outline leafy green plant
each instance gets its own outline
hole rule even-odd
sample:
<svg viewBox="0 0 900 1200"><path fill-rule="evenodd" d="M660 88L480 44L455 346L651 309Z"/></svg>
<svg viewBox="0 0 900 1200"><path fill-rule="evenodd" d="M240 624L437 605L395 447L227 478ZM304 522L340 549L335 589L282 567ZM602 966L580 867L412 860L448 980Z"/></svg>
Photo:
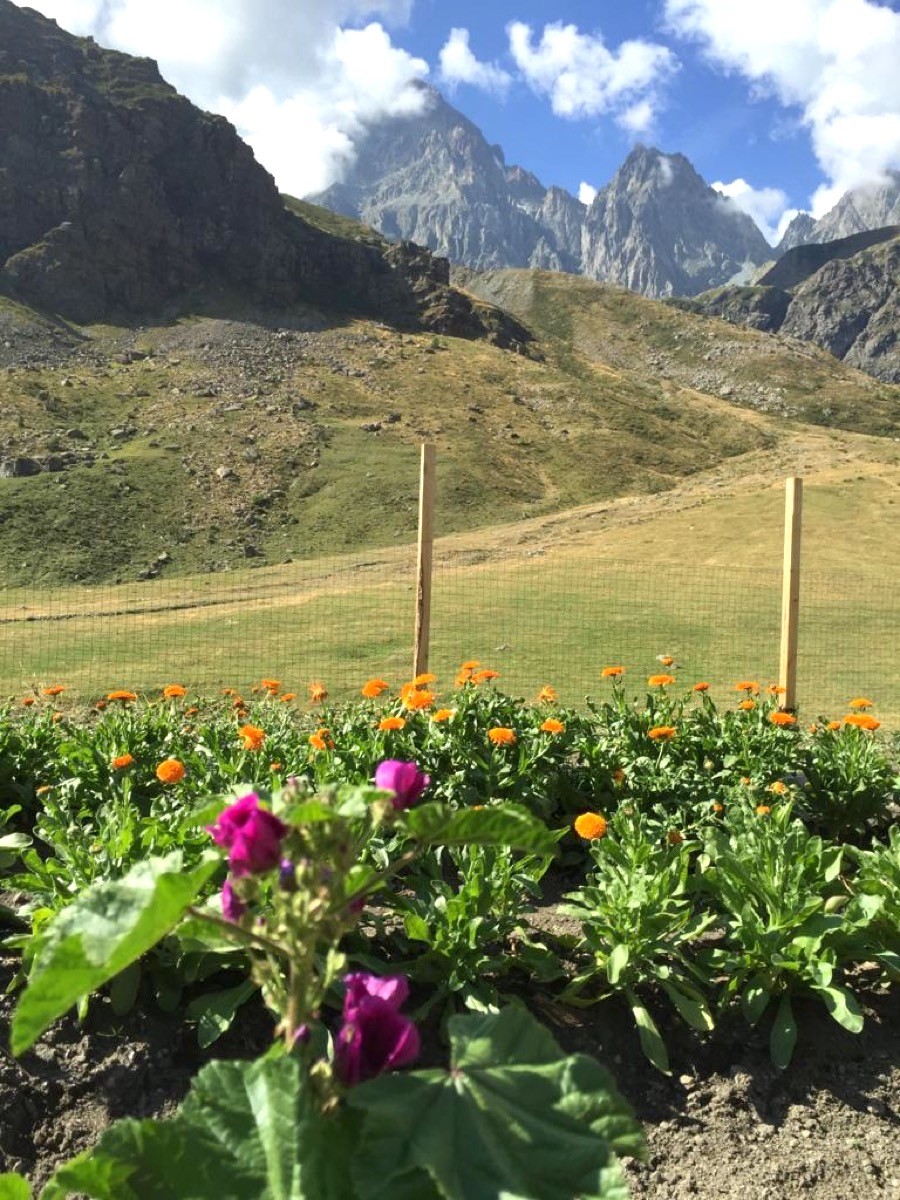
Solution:
<svg viewBox="0 0 900 1200"><path fill-rule="evenodd" d="M848 725L837 732L824 726L806 747L799 762L801 786L798 790L797 811L812 828L828 837L839 840L864 833L869 827L882 825L885 821L896 783L896 768L887 756L882 746L866 731Z"/></svg>
<svg viewBox="0 0 900 1200"><path fill-rule="evenodd" d="M847 915L840 910L847 896L840 882L843 849L810 834L793 814L790 802L771 806L731 805L722 824L707 831L702 877L703 886L724 920L725 944L710 952L709 959L721 982L723 1002L739 1000L746 1019L756 1025L772 1002L777 1005L770 1038L771 1059L780 1069L789 1065L798 1036L791 996L802 990L820 997L833 1019L853 1033L862 1030L863 1014L851 990L835 981L842 958L856 958L862 942Z"/></svg>
<svg viewBox="0 0 900 1200"><path fill-rule="evenodd" d="M563 998L577 1004L593 1003L617 992L623 995L631 1010L645 1055L662 1072L670 1071L666 1047L643 996L649 991L664 994L680 1017L694 1028L707 1033L714 1026L704 993L708 979L692 955L692 947L715 919L698 911L689 876L691 846L677 830L668 830L632 805L620 807L609 826L580 824L590 842L594 867L585 886L569 895L563 911L581 922L585 946L593 961L575 975Z"/></svg>
<svg viewBox="0 0 900 1200"><path fill-rule="evenodd" d="M886 843L876 843L868 850L848 848L847 854L855 860L858 870L852 885L853 896L848 907L848 916L863 924L868 921L865 931L865 954L880 963L890 978L900 981L900 826L895 825L890 829Z"/></svg>

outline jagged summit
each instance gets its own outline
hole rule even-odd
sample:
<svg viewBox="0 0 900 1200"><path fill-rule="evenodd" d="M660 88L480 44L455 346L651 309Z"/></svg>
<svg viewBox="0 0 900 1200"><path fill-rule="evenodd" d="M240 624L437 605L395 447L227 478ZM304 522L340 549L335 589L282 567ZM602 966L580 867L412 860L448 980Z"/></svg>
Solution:
<svg viewBox="0 0 900 1200"><path fill-rule="evenodd" d="M372 126L346 179L313 199L343 214L359 218L391 238L408 238L426 245L457 264L478 269L529 267L562 270L620 283L653 296L694 293L728 280L771 258L771 249L749 217L707 185L684 156L641 145L635 146L612 181L597 195L589 209L561 186L545 186L529 171L508 163L501 149L488 143L479 129L431 87L424 110L412 117L392 118Z"/></svg>
<svg viewBox="0 0 900 1200"><path fill-rule="evenodd" d="M809 213L801 212L792 220L776 250L778 256L802 244L820 244L866 232L900 224L900 170L888 170L882 180L852 189L843 194L834 207L817 221Z"/></svg>

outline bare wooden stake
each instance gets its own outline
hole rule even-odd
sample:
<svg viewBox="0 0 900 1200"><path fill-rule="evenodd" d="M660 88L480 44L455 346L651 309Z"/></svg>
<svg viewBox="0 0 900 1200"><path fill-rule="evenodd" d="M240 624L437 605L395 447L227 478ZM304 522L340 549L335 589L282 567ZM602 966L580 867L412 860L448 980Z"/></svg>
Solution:
<svg viewBox="0 0 900 1200"><path fill-rule="evenodd" d="M434 445L422 443L421 450L416 598L413 667L413 677L427 671L429 653L434 522L436 484L436 449Z"/></svg>
<svg viewBox="0 0 900 1200"><path fill-rule="evenodd" d="M799 476L786 479L782 606L779 684L785 690L780 699L782 708L793 712L798 702L796 689L799 603L803 480Z"/></svg>

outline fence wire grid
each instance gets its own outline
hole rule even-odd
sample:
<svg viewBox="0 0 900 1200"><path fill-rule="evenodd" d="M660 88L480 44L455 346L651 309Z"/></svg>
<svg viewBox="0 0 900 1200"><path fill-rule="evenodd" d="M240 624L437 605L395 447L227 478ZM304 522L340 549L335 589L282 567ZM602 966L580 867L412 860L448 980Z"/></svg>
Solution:
<svg viewBox="0 0 900 1200"><path fill-rule="evenodd" d="M368 677L381 676L398 685L411 675L416 589L414 546L351 557L331 558L238 572L111 586L0 590L0 694L13 699L57 683L86 701L116 687L148 693L175 681L203 694L228 686L243 691L265 675L303 696L310 681L323 681L334 699L352 697ZM439 676L438 690L449 697L459 662L473 657L500 672L499 685L513 694L531 698L543 684L552 684L569 705L605 694L604 665L622 665L628 690L640 695L661 654L673 654L684 690L705 679L719 700L731 704L738 679L777 680L782 576L780 569L720 568L669 562L608 562L582 551L438 556L433 571L429 669ZM891 665L892 634L897 630L897 581L892 578L866 578L863 594L855 574L801 572L797 701L804 716L842 716L851 697L867 695L886 726L900 727L900 686Z"/></svg>

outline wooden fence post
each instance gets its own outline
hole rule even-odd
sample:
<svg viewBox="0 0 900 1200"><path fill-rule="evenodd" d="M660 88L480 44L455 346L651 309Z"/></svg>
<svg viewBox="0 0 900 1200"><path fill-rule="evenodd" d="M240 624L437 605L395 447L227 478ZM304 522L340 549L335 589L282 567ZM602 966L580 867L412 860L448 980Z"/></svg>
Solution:
<svg viewBox="0 0 900 1200"><path fill-rule="evenodd" d="M418 539L413 667L413 678L427 671L429 651L434 519L436 482L436 449L434 445L422 443L421 450Z"/></svg>
<svg viewBox="0 0 900 1200"><path fill-rule="evenodd" d="M797 476L786 479L784 547L779 682L784 691L780 698L780 707L788 711L793 711L797 704L796 685L797 663L801 540L803 479Z"/></svg>

